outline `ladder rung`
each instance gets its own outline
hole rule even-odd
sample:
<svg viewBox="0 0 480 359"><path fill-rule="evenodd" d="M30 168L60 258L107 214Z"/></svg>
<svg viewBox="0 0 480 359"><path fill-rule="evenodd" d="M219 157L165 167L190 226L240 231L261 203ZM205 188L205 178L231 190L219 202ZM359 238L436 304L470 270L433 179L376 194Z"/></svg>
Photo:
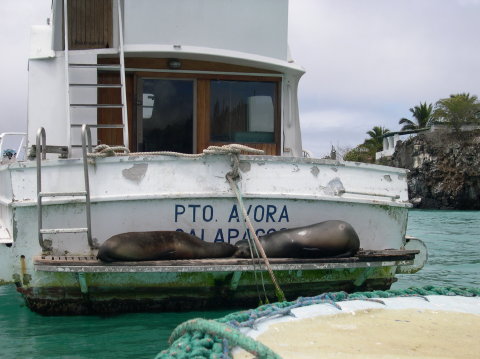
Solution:
<svg viewBox="0 0 480 359"><path fill-rule="evenodd" d="M72 87L87 87L104 88L120 88L123 86L120 84L85 84L77 83L73 83L69 85Z"/></svg>
<svg viewBox="0 0 480 359"><path fill-rule="evenodd" d="M88 228L57 228L55 229L40 229L40 233L43 234L51 234L70 233L83 233L88 232Z"/></svg>
<svg viewBox="0 0 480 359"><path fill-rule="evenodd" d="M86 196L88 192L84 191L79 191L77 192L40 192L39 195L41 197L50 197L69 196Z"/></svg>
<svg viewBox="0 0 480 359"><path fill-rule="evenodd" d="M75 63L71 63L70 62L69 67L74 68L92 68L109 69L113 69L120 70L121 68L122 67L118 64L87 64Z"/></svg>
<svg viewBox="0 0 480 359"><path fill-rule="evenodd" d="M71 107L84 108L122 108L123 106L123 104L70 104Z"/></svg>

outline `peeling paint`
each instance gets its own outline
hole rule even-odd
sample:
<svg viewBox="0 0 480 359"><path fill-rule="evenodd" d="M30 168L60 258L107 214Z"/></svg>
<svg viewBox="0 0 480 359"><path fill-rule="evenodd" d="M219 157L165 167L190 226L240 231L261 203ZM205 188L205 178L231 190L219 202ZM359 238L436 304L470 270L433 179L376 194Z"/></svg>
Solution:
<svg viewBox="0 0 480 359"><path fill-rule="evenodd" d="M299 172L300 170L299 166L297 164L293 164L293 170L291 171L295 172Z"/></svg>
<svg viewBox="0 0 480 359"><path fill-rule="evenodd" d="M244 173L249 172L251 169L251 163L249 162L240 162L239 167L240 171Z"/></svg>
<svg viewBox="0 0 480 359"><path fill-rule="evenodd" d="M311 171L310 171L314 177L318 177L318 175L320 172L319 168L317 166L313 166L312 168L311 166Z"/></svg>
<svg viewBox="0 0 480 359"><path fill-rule="evenodd" d="M339 170L335 167L331 167L331 169L332 171L336 172Z"/></svg>
<svg viewBox="0 0 480 359"><path fill-rule="evenodd" d="M148 164L144 163L140 163L142 164L135 164L131 167L127 169L122 170L122 175L127 179L136 183L140 183L144 177L146 173L148 168Z"/></svg>
<svg viewBox="0 0 480 359"><path fill-rule="evenodd" d="M384 179L388 182L391 182L392 180L390 176L391 175L384 175Z"/></svg>
<svg viewBox="0 0 480 359"><path fill-rule="evenodd" d="M327 194L334 195L338 195L345 192L345 189L342 182L341 179L337 177L328 182L328 183L324 191Z"/></svg>

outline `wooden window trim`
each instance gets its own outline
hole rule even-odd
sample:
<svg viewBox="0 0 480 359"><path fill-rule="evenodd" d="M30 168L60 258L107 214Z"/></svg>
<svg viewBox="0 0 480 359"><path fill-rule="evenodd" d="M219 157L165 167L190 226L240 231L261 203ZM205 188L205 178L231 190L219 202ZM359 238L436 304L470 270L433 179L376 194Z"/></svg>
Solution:
<svg viewBox="0 0 480 359"><path fill-rule="evenodd" d="M153 68L152 61L157 64L156 68L166 67L167 59L150 59L126 58L127 67L134 67L131 65L144 65L147 59L149 67L143 71L127 72L127 76L131 82L129 86L133 94L128 97L129 127L130 149L135 152L137 148L137 139L136 135L138 83L139 78L168 78L189 79L195 82L195 92L196 104L194 118L194 131L196 131L196 152L200 153L210 145L223 145L229 142L210 141L210 80L276 82L276 98L274 132L275 143L244 143L253 148L263 149L267 155L281 155L281 94L283 77L278 73L253 68L241 67L233 65L223 64L216 66L205 67L206 62L200 61L190 61L189 65L181 68L186 70L209 71L211 67L219 71L228 71L237 72L238 74L204 73L189 73L148 71ZM114 63L119 59L107 58L99 58L98 63ZM260 74L270 74L274 76L263 76ZM241 72L248 72L248 75L242 75ZM258 71L258 76L251 74Z"/></svg>
<svg viewBox="0 0 480 359"><path fill-rule="evenodd" d="M253 148L264 150L266 155L280 155L281 143L281 83L282 83L281 79L273 79L269 77L255 77L245 76L240 79L228 77L224 80L231 80L267 82L276 82L276 105L274 109L274 116L275 120L274 125L274 143L259 143L255 142L241 143ZM197 147L197 152L201 152L205 148L209 146L220 146L231 143L227 141L211 141L210 138L210 103L211 97L209 96L205 99L206 103L203 105L207 108L204 113L206 117L204 121L206 128L202 133L203 139L201 139L203 147ZM206 81L209 93L210 90L210 80L216 80L219 78L216 77L204 80ZM197 142L200 143L200 138Z"/></svg>

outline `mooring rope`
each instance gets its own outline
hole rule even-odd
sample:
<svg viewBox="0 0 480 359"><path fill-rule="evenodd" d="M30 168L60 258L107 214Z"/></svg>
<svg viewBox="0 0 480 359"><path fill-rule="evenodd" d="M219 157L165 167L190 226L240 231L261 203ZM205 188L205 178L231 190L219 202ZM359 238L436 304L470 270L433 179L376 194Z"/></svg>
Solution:
<svg viewBox="0 0 480 359"><path fill-rule="evenodd" d="M274 284L275 288L275 292L279 301L286 301L285 296L277 281L263 247L260 242L246 210L240 191L237 185L237 183L240 177L239 172L239 163L238 154L234 154L232 160L232 171L228 172L226 176L232 190L235 194L240 207L242 215L245 221L246 225L252 236L254 241L253 245L249 244L250 248L255 247L255 250L258 250L266 266L273 284ZM246 237L250 240L249 236Z"/></svg>
<svg viewBox="0 0 480 359"><path fill-rule="evenodd" d="M264 300L261 299L258 287L257 271L257 267L260 263L260 255L257 249L257 247L253 242L249 235L247 235L247 242L249 247L252 264L253 268L254 278L258 297L259 301L259 305L269 303L267 292L265 286L263 275L263 271L259 271L260 279L263 292ZM231 159L232 170L226 174L226 177L229 182L234 193L239 193L237 186L232 187L230 179L234 180L235 182L240 179L239 168L239 158L237 154L232 154ZM241 207L243 204L242 199L239 203ZM242 210L242 216L245 221L244 213Z"/></svg>
<svg viewBox="0 0 480 359"><path fill-rule="evenodd" d="M285 296L277 281L272 269L270 263L260 242L254 228L248 215L236 183L231 177L227 176L227 178L236 196L241 209L242 214L245 220L245 222L255 242L254 245L261 255L266 266L272 281L275 287L276 296L279 301L285 301Z"/></svg>
<svg viewBox="0 0 480 359"><path fill-rule="evenodd" d="M292 309L318 304L330 304L341 310L343 309L336 303L349 300L358 300L373 301L383 304L381 298L406 297L419 297L428 301L427 295L438 295L476 297L480 297L480 288L467 288L426 286L422 288L411 288L400 290L392 290L349 293L343 292L331 292L312 297L301 297L294 301L269 304L250 310L233 313L216 320L209 320L197 319L181 324L173 331L169 341L170 347L157 355L155 359L166 359L171 358L182 359L221 358L225 359L230 358L232 348L237 346L253 354L258 358L280 359L281 357L266 346L241 333L239 329L247 327L254 328L258 322L274 317L292 315Z"/></svg>

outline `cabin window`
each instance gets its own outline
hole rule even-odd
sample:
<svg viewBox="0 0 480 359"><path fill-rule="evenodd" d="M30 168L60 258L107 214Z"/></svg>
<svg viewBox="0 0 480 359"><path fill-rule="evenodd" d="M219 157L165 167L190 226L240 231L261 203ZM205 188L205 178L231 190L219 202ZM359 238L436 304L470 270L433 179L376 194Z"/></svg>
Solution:
<svg viewBox="0 0 480 359"><path fill-rule="evenodd" d="M277 83L265 81L241 81L219 80L211 80L210 85L210 140L215 142L258 143L275 143L275 116L277 105Z"/></svg>
<svg viewBox="0 0 480 359"><path fill-rule="evenodd" d="M140 92L138 90L138 107L137 136L138 150L143 151L171 151L187 153L192 153L194 148L193 137L194 102L194 80L172 79L150 79L144 78L139 81Z"/></svg>

